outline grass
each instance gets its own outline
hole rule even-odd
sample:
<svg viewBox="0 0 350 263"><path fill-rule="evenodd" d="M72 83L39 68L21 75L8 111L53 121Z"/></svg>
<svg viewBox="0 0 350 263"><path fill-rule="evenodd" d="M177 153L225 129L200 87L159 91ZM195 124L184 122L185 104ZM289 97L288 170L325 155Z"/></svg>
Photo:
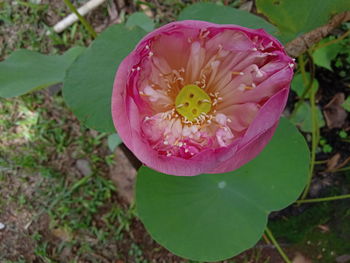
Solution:
<svg viewBox="0 0 350 263"><path fill-rule="evenodd" d="M84 46L91 42L91 37L84 27L78 23L69 28L62 34L55 33L47 24L56 22L68 14L68 10L63 4L56 8L46 4L39 5L17 0L18 1L6 1L0 2L0 24L2 29L0 35L1 36L7 39L0 44L0 58L9 55L13 50L23 48L41 52L54 54L66 50L73 45ZM46 15L50 12L50 16Z"/></svg>
<svg viewBox="0 0 350 263"><path fill-rule="evenodd" d="M0 99L0 133L0 179L2 188L7 190L0 192L0 214L14 208L17 217L28 213L31 217L29 222L31 231L21 238L29 238L34 245L33 252L40 262L59 262L61 252L75 250L71 253L77 256L69 262L78 262L78 258L89 258L99 262L95 250L104 252L110 244L122 239L129 232L131 223L135 216L134 207L129 208L116 202L116 186L108 177L108 165L113 165L114 157L108 150L106 142L107 134L100 134L81 127L64 104L60 94L50 98L44 92L8 100ZM57 53L65 50L74 45L85 45L92 40L84 27L77 23L60 35L52 33L47 37L46 33L49 29L43 19L43 14L49 10L49 5L37 5L19 1L0 3L0 18L4 32L14 37L0 48L0 57L6 57L13 49L25 48L46 53ZM92 174L83 177L69 160L85 159L90 163ZM130 258L142 259L142 253L135 245L130 248ZM60 18L67 13L67 9L63 6L55 11ZM43 218L48 218L48 229L42 229L36 225L43 223ZM26 262L22 255L17 255L17 260L7 260L4 262ZM0 253L0 261L5 260L8 255ZM23 189L32 189L28 193Z"/></svg>
<svg viewBox="0 0 350 263"><path fill-rule="evenodd" d="M116 188L114 183L108 179L108 167L106 167L106 158L111 164L111 156L107 147L105 134L96 134L92 137L89 130L79 127L75 120L64 106L60 96L52 99L49 103L57 105L49 113L46 107L39 108L48 98L40 94L28 95L21 99L1 100L0 116L6 116L2 120L2 134L0 146L1 152L1 183L3 188L10 188L10 185L18 185L18 190L10 191L7 196L2 196L0 206L1 212L10 207L16 207L19 213L29 209L33 211L32 218L34 225L44 215L48 215L50 219L50 229L65 240L60 246L65 247L72 244L78 248L76 253L88 254L88 248L92 245L83 237L88 236L95 241L92 247L105 245L114 240L122 240L124 235L130 231L130 225L135 216L134 207L129 208L119 205L116 201ZM72 151L75 160L83 158L90 162L92 174L84 177L74 167L68 169L63 173L62 167L70 158ZM35 254L49 263L48 256L43 254L49 244L45 244L45 239L41 238L39 233L35 233L32 237L36 244ZM24 188L33 188L29 194L21 193ZM68 123L72 130L67 129L63 123ZM82 235L77 241L72 238L78 235ZM15 114L9 114L13 109L17 109ZM12 131L14 122L17 130ZM55 119L58 115L61 119Z"/></svg>

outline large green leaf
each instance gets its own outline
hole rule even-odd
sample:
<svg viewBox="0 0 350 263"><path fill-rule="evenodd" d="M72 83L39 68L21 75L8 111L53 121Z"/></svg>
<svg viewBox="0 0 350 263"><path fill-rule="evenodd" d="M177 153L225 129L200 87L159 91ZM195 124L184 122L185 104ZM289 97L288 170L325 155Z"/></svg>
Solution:
<svg viewBox="0 0 350 263"><path fill-rule="evenodd" d="M22 95L33 90L43 88L63 81L66 69L70 66L77 56L81 54L84 49L83 47L72 48L63 55L45 55L37 52L26 50L19 50L12 53L8 59L0 63L0 97L7 98Z"/></svg>
<svg viewBox="0 0 350 263"><path fill-rule="evenodd" d="M147 33L138 27L131 29L126 28L124 25L115 25L110 27L98 36L92 44L71 66L68 70L64 82L63 94L66 102L80 121L90 128L103 132L115 132L112 120L111 111L111 99L114 79L119 63L131 52L138 41Z"/></svg>
<svg viewBox="0 0 350 263"><path fill-rule="evenodd" d="M277 30L275 27L263 19L259 17L245 11L225 6L221 6L213 3L198 3L189 6L182 11L179 16L178 20L202 20L219 24L234 24L250 28L257 29L262 28L271 34L274 34Z"/></svg>
<svg viewBox="0 0 350 263"><path fill-rule="evenodd" d="M301 35L327 23L331 16L337 13L350 10L350 4L349 0L257 0L256 4L258 11L268 17L273 24L277 25L279 32L278 34L283 42L288 42Z"/></svg>
<svg viewBox="0 0 350 263"><path fill-rule="evenodd" d="M309 150L303 137L288 120L282 119L272 140L258 157L237 170L224 174L201 175L193 177L185 177L165 175L145 167L141 168L138 173L136 192L136 202L138 213L147 230L155 240L175 254L192 260L209 261L215 261L229 258L253 246L261 237L266 225L269 212L281 209L287 206L297 199L305 185L308 172L309 160Z"/></svg>
<svg viewBox="0 0 350 263"><path fill-rule="evenodd" d="M132 28L136 26L138 26L147 32L152 32L150 31L154 30L155 25L154 21L147 16L144 12L136 12L134 13L128 17L126 24L127 27Z"/></svg>

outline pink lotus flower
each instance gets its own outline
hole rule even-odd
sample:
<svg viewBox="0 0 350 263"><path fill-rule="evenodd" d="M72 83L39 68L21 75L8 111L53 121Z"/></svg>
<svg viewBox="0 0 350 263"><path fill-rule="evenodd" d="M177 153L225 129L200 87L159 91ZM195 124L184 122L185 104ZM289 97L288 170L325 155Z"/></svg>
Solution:
<svg viewBox="0 0 350 263"><path fill-rule="evenodd" d="M272 136L285 106L293 73L294 62L285 52L281 44L263 30L255 30L233 25L221 25L200 21L182 21L168 24L150 33L142 39L135 49L121 62L115 79L112 100L112 113L115 126L124 143L144 164L158 171L172 175L191 176L203 173L221 173L234 170L246 163L260 153Z"/></svg>

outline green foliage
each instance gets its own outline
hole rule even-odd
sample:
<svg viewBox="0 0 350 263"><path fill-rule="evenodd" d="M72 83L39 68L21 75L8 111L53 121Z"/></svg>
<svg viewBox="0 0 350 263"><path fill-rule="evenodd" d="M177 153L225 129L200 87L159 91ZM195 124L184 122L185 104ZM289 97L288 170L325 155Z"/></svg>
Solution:
<svg viewBox="0 0 350 263"><path fill-rule="evenodd" d="M304 82L303 77L301 73L296 73L298 74L295 74L291 83L291 89L299 96L297 97L302 97L302 96L306 91L308 87L308 86L304 84ZM317 92L319 85L318 81L315 79L314 78L313 85L313 89L312 87L313 92ZM310 80L310 73L306 72L306 77L308 83ZM308 93L305 97L305 98L309 98L310 97L310 93Z"/></svg>
<svg viewBox="0 0 350 263"><path fill-rule="evenodd" d="M332 146L327 143L326 139L321 138L319 143L322 148L322 151L325 153L329 153L333 151L333 150Z"/></svg>
<svg viewBox="0 0 350 263"><path fill-rule="evenodd" d="M197 3L185 8L179 15L178 20L190 20L188 19L197 20L202 20L215 23L222 24L234 24L246 27L257 29L262 28L271 34L273 34L276 32L276 28L265 20L259 17L245 11L225 6L219 5L212 3Z"/></svg>
<svg viewBox="0 0 350 263"><path fill-rule="evenodd" d="M137 26L141 28L145 31L147 32L151 32L154 28L155 26L154 21L149 18L144 12L136 12L129 16L127 21L126 23L126 27L131 28Z"/></svg>
<svg viewBox="0 0 350 263"><path fill-rule="evenodd" d="M237 170L223 174L200 175L192 177L171 176L162 174L145 167L140 168L137 179L136 202L138 213L146 228L155 240L177 255L194 260L211 261L223 260L241 252L253 246L261 237L267 222L267 216L270 211L282 209L294 201L299 195L305 186L309 163L309 151L303 137L289 121L282 119L272 140L258 157Z"/></svg>
<svg viewBox="0 0 350 263"><path fill-rule="evenodd" d="M339 54L343 49L342 45L339 43L335 43L337 44L328 45L324 47L318 48L316 50L313 54L313 59L315 64L322 67L332 70L331 65L331 61L336 58L337 54ZM320 46L324 43L326 43L330 40L324 40L320 42Z"/></svg>
<svg viewBox="0 0 350 263"><path fill-rule="evenodd" d="M3 57L8 55L15 50L22 48L29 48L34 51L45 50L47 45L50 45L48 39L45 34L40 34L40 32L44 26L42 19L42 14L48 10L48 5L46 4L37 5L18 1L0 1L0 13L1 29L0 34L3 40L1 41L0 48L0 56ZM10 41L6 41L9 33L10 33ZM29 25L36 25L34 26L27 26Z"/></svg>
<svg viewBox="0 0 350 263"><path fill-rule="evenodd" d="M269 228L275 233L277 238L282 238L288 242L294 244L293 247L302 253L308 253L308 257L312 259L318 258L317 263L323 263L336 262L335 258L340 255L346 254L350 248L350 242L344 242L350 234L350 224L349 201L344 200L344 201L317 203L305 208L303 212L294 216L283 217L269 221ZM334 189L325 195L328 196L332 196L340 193ZM328 231L321 228L321 227L325 227L329 229Z"/></svg>
<svg viewBox="0 0 350 263"><path fill-rule="evenodd" d="M122 141L120 137L119 138L118 134L114 133L115 134L112 134L108 136L108 141L107 139L108 146L111 152L115 152L114 151L118 145L122 143Z"/></svg>
<svg viewBox="0 0 350 263"><path fill-rule="evenodd" d="M64 5L49 4L45 4L41 0L41 4L37 4L32 1L17 1L0 1L0 14L1 28L0 33L1 37L0 52L0 57L2 58L7 56L15 50L22 49L26 49L34 51L38 51L45 54L56 54L73 46L85 46L91 39L88 33L80 23L76 23L59 34L55 33L51 27L46 24L51 20L51 17L62 17L66 15L68 10L64 8Z"/></svg>
<svg viewBox="0 0 350 263"><path fill-rule="evenodd" d="M99 176L87 176L77 180L67 188L60 184L55 184L48 194L53 194L55 195L51 204L49 212L54 221L61 222L71 230L88 229L92 223L93 217L103 205L106 202L110 199L112 194L115 190L114 184L109 180L107 180Z"/></svg>
<svg viewBox="0 0 350 263"><path fill-rule="evenodd" d="M348 96L342 105L342 106L346 111L350 112L350 96Z"/></svg>
<svg viewBox="0 0 350 263"><path fill-rule="evenodd" d="M327 23L331 16L337 13L350 10L350 5L348 0L321 0L323 1L315 0L257 0L256 3L258 11L269 18L270 21L278 27L279 31L277 35L282 42L286 43L301 35Z"/></svg>
<svg viewBox="0 0 350 263"><path fill-rule="evenodd" d="M65 101L80 121L88 127L103 132L114 132L115 130L112 120L111 111L111 100L114 78L119 64L129 53L146 32L138 27L132 29L128 29L123 25L115 25L110 27L98 36L91 45L71 66L68 70L64 82L63 93Z"/></svg>
<svg viewBox="0 0 350 263"><path fill-rule="evenodd" d="M324 224L329 220L329 216L324 216L330 214L331 210L331 206L327 203L319 203L308 209L300 215L295 217L277 220L273 220L269 223L269 227L272 232L276 233L276 238L286 238L289 242L296 243L301 242L309 232L311 232L313 228L319 224Z"/></svg>
<svg viewBox="0 0 350 263"><path fill-rule="evenodd" d="M343 130L342 129L339 133L339 137L343 139L347 138L348 136L347 132Z"/></svg>
<svg viewBox="0 0 350 263"><path fill-rule="evenodd" d="M323 152L326 153L331 153L333 150L332 146L328 145L330 144L325 144L322 148Z"/></svg>
<svg viewBox="0 0 350 263"><path fill-rule="evenodd" d="M33 51L25 50L20 50L13 52L7 60L0 63L0 96L6 98L18 96L34 90L46 87L63 81L64 76L67 69L72 63L82 52L85 49L81 47L75 47L66 52L64 55L56 55L48 56Z"/></svg>
<svg viewBox="0 0 350 263"><path fill-rule="evenodd" d="M307 102L303 102L296 110L295 114L290 119L290 121L299 127L302 131L307 132L312 132L312 125L311 108L309 103ZM318 107L317 109L318 123L318 127L323 127L325 124L324 119L322 113Z"/></svg>

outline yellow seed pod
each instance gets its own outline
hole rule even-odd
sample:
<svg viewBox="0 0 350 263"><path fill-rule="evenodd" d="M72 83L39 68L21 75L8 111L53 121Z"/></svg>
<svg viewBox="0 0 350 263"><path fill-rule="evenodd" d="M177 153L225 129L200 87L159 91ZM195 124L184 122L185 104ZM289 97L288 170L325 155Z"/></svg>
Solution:
<svg viewBox="0 0 350 263"><path fill-rule="evenodd" d="M188 120L192 121L203 113L208 113L211 109L211 103L212 105L211 99L205 91L196 85L185 85L180 91L177 96L175 100L175 104L177 112Z"/></svg>

